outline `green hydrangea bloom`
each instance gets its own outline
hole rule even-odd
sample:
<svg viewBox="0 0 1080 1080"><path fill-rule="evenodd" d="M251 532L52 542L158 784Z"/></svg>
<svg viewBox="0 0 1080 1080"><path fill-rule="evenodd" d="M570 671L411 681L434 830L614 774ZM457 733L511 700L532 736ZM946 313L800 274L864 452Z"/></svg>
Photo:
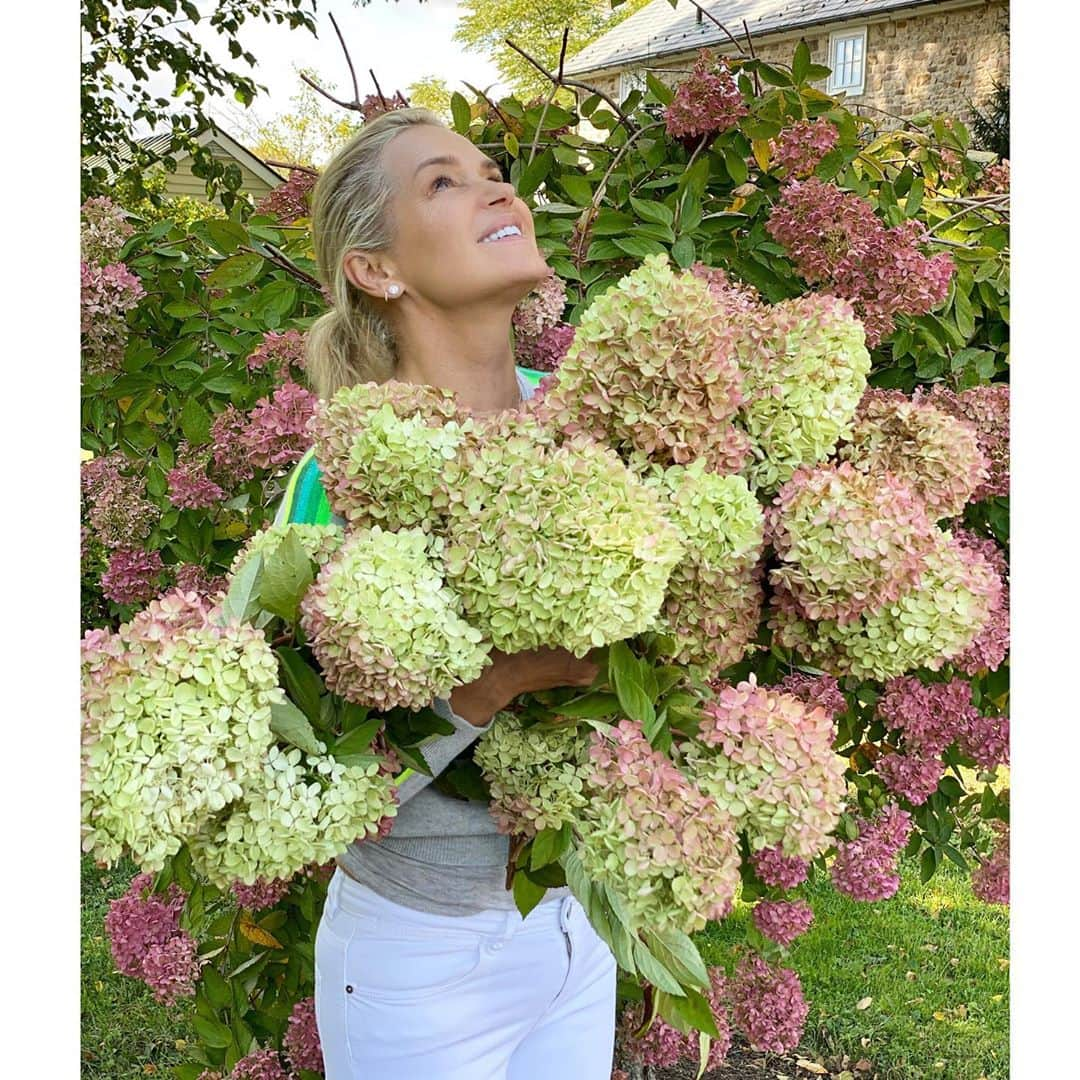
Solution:
<svg viewBox="0 0 1080 1080"><path fill-rule="evenodd" d="M453 687L475 681L488 663L489 646L482 632L462 619L460 599L444 583L440 558L444 541L413 528L391 533L376 526L350 533L335 556L326 563L301 602L301 626L322 669L327 687L353 703L382 710L398 706L420 709L437 697L446 697Z"/></svg>
<svg viewBox="0 0 1080 1080"><path fill-rule="evenodd" d="M490 811L501 833L531 836L544 829L557 829L575 820L585 804L584 781L589 743L589 729L570 724L538 724L525 728L510 711L496 714L493 726L475 743L474 760L481 769L491 791Z"/></svg>
<svg viewBox="0 0 1080 1080"><path fill-rule="evenodd" d="M243 798L204 831L190 842L193 868L219 888L226 889L235 881L251 886L257 880L289 879L307 864L330 862L357 839L377 834L380 820L396 813L395 792L392 777L380 770L378 761L347 766L329 756L308 756L296 748L284 749L273 747L258 771L245 781Z"/></svg>
<svg viewBox="0 0 1080 1080"><path fill-rule="evenodd" d="M235 555L229 570L229 575L234 578L255 554L262 554L266 560L272 558L281 542L290 534L295 536L309 556L321 566L340 548L344 535L343 530L334 525L318 525L294 523L272 524L252 535Z"/></svg>
<svg viewBox="0 0 1080 1080"><path fill-rule="evenodd" d="M90 630L83 639L82 682L83 730L82 849L108 864L127 854L146 872L154 873L217 813L241 796L243 787L260 768L271 745L271 704L283 700L276 659L261 631L235 622L220 627L215 620L220 610L194 593L174 591L155 601L117 631Z"/></svg>
<svg viewBox="0 0 1080 1080"><path fill-rule="evenodd" d="M653 628L671 571L684 553L675 528L666 520L658 493L644 486L623 464L615 452L580 436L555 449L536 449L527 442L525 457L512 461L508 449L499 468L506 481L469 515L455 514L451 519L445 558L448 583L460 594L466 617L489 637L495 647L508 654L547 645L562 646L581 658L592 648L630 637Z"/></svg>

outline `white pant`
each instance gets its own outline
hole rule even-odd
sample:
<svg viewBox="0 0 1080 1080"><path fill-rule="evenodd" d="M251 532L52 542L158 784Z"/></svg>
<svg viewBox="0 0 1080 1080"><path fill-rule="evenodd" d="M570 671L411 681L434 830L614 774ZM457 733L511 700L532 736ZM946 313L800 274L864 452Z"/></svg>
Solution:
<svg viewBox="0 0 1080 1080"><path fill-rule="evenodd" d="M465 917L427 914L385 899L336 870L315 940L315 1010L328 1080L552 1080L609 1080L612 1067L615 1018L616 964L609 948L590 926L581 905L571 896L538 905L524 921L518 911L487 911Z"/></svg>

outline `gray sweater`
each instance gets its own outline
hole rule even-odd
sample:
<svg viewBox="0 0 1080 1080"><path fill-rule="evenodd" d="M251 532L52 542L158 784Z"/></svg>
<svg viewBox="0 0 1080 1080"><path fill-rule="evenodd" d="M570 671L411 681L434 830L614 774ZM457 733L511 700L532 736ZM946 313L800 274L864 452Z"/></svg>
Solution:
<svg viewBox="0 0 1080 1080"><path fill-rule="evenodd" d="M428 913L463 916L487 909L510 910L516 908L512 893L505 888L505 874L509 851L509 838L499 833L485 803L449 797L431 786L432 780L492 725L477 727L455 714L446 699L437 699L431 704L434 711L455 726L454 734L436 736L420 749L434 776L415 772L399 786L399 808L388 837L352 844L337 860L340 867L350 876L387 899ZM518 370L517 374L522 400L529 400L534 388ZM569 893L568 888L549 889L542 902L553 902Z"/></svg>

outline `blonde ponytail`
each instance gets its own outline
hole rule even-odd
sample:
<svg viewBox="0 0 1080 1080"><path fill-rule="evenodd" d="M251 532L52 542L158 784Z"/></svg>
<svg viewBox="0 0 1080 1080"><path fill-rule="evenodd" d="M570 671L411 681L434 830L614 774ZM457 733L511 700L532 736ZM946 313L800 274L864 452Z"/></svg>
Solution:
<svg viewBox="0 0 1080 1080"><path fill-rule="evenodd" d="M333 307L313 324L307 335L306 356L307 372L317 396L327 401L341 388L364 382L384 382L394 374L397 358L391 330L368 295L351 284L344 273L343 258L349 250L377 251L389 247L393 236L393 222L389 207L394 188L380 161L384 147L401 131L418 123L446 127L437 114L425 108L408 108L388 111L365 123L359 132L334 155L317 182L312 195L312 233L320 276L333 299Z"/></svg>

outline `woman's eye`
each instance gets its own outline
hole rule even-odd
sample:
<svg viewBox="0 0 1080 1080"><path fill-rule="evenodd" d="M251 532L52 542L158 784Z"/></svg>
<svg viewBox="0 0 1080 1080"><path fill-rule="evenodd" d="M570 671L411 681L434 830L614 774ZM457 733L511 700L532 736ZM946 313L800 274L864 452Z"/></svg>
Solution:
<svg viewBox="0 0 1080 1080"><path fill-rule="evenodd" d="M452 182L450 178L444 175L440 175L433 183L432 186L433 189L437 189L440 181L445 180Z"/></svg>

